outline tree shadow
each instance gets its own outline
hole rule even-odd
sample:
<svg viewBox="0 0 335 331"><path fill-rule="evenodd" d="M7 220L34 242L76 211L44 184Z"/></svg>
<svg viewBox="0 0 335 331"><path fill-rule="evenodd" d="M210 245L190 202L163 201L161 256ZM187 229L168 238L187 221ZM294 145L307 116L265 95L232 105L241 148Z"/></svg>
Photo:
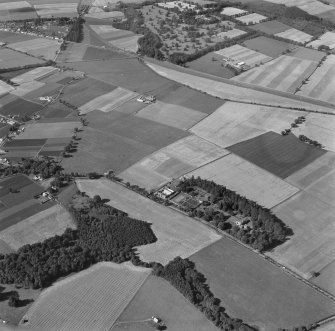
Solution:
<svg viewBox="0 0 335 331"><path fill-rule="evenodd" d="M2 292L0 295L0 302L3 301L4 301L8 300L10 296L18 292L16 291L9 291L7 292Z"/></svg>
<svg viewBox="0 0 335 331"><path fill-rule="evenodd" d="M17 307L23 307L35 301L32 299L22 299L24 300L19 300Z"/></svg>

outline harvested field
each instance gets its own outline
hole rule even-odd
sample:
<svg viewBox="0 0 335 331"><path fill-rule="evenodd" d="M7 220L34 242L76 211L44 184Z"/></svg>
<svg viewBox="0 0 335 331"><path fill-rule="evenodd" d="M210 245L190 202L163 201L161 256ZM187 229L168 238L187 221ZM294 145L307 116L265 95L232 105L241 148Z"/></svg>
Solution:
<svg viewBox="0 0 335 331"><path fill-rule="evenodd" d="M301 59L319 62L325 55L323 52L308 48L302 47L297 47L297 48L293 50L289 53L286 55L296 57Z"/></svg>
<svg viewBox="0 0 335 331"><path fill-rule="evenodd" d="M320 67L318 67L308 80L308 83L302 86L300 91L297 94L333 103L335 103L335 96L333 92L335 85L335 55L329 55Z"/></svg>
<svg viewBox="0 0 335 331"><path fill-rule="evenodd" d="M30 82L24 83L19 86L14 89L16 90L11 91L11 94L15 95L19 97L25 96L27 94L31 92L39 89L45 85L45 83L36 81L32 81Z"/></svg>
<svg viewBox="0 0 335 331"><path fill-rule="evenodd" d="M275 36L290 40L298 42L303 44L311 40L313 36L306 33L293 28L290 29L283 32L277 33L276 32Z"/></svg>
<svg viewBox="0 0 335 331"><path fill-rule="evenodd" d="M10 49L2 48L4 49L0 49L0 69L3 69L14 68L26 65L38 64L42 64L45 62L44 61L18 52Z"/></svg>
<svg viewBox="0 0 335 331"><path fill-rule="evenodd" d="M313 61L310 61L283 55L274 60L269 62L262 66L243 73L233 78L235 80L268 88L291 93L295 93L297 89L302 85L302 81L311 75L317 66L317 62Z"/></svg>
<svg viewBox="0 0 335 331"><path fill-rule="evenodd" d="M268 61L272 60L272 58L261 53L257 52L254 51L242 46L238 45L236 45L214 52L217 54L221 56L223 56L223 58L233 59L234 61L243 62L247 65L251 67L268 62Z"/></svg>
<svg viewBox="0 0 335 331"><path fill-rule="evenodd" d="M252 14L245 15L241 17L238 17L235 19L242 23L248 25L256 24L268 19L264 16L256 13L252 13Z"/></svg>
<svg viewBox="0 0 335 331"><path fill-rule="evenodd" d="M322 45L327 46L331 49L335 48L335 33L333 32L326 32L317 39L309 43L307 46L312 46L312 47L317 49L318 47Z"/></svg>
<svg viewBox="0 0 335 331"><path fill-rule="evenodd" d="M243 42L243 45L249 48L250 49L260 52L266 55L274 58L281 55L285 53L287 53L287 51L295 49L298 46L281 41L261 36L253 39L247 40Z"/></svg>
<svg viewBox="0 0 335 331"><path fill-rule="evenodd" d="M34 5L34 7L39 17L47 18L48 17L74 17L78 15L77 10L77 4L76 2L72 3L57 3L59 2L51 4L52 3L44 4L38 4Z"/></svg>
<svg viewBox="0 0 335 331"><path fill-rule="evenodd" d="M122 30L112 27L114 26L108 25L90 25L90 28L100 36L101 38L109 40L114 39L122 38L132 36L134 35L134 33L128 30Z"/></svg>
<svg viewBox="0 0 335 331"><path fill-rule="evenodd" d="M153 276L149 276L136 294L133 299L119 317L110 331L126 330L131 331L150 331L154 328L148 323L142 322L135 323L130 321L140 321L148 319L153 312L162 319L170 330L215 331L217 329L205 316L202 312L192 305L185 297L166 281L160 278Z"/></svg>
<svg viewBox="0 0 335 331"><path fill-rule="evenodd" d="M316 16L316 15L325 13L326 12L334 11L334 7L331 6L323 3L319 1L315 1L302 5L298 6L300 9L308 13L308 14Z"/></svg>
<svg viewBox="0 0 335 331"><path fill-rule="evenodd" d="M188 129L207 116L207 114L184 107L177 105L169 104L158 101L144 108L137 113L136 116L167 125L181 129L186 130Z"/></svg>
<svg viewBox="0 0 335 331"><path fill-rule="evenodd" d="M335 306L334 302L272 264L253 252L227 238L223 238L193 255L190 259L195 263L197 270L204 275L213 294L220 299L228 314L242 319L251 325L256 325L263 331L276 331L280 328L291 328L297 325L306 325L327 317L333 314Z"/></svg>
<svg viewBox="0 0 335 331"><path fill-rule="evenodd" d="M136 53L138 49L138 39L143 36L141 35L133 35L135 36L125 37L113 40L110 40L109 43L115 47L131 52Z"/></svg>
<svg viewBox="0 0 335 331"><path fill-rule="evenodd" d="M104 262L96 265L75 275L55 283L54 285L44 291L28 311L25 316L29 321L28 328L39 329L57 330L61 329L74 330L109 330L115 321L132 299L147 277L150 272L150 269L137 268L129 264L116 265L118 264Z"/></svg>
<svg viewBox="0 0 335 331"><path fill-rule="evenodd" d="M227 154L227 151L196 136L190 136L174 143L156 152L140 161L124 171L120 175L125 181L144 187L149 190L155 188L157 188L174 178L177 178L193 170L217 159Z"/></svg>
<svg viewBox="0 0 335 331"><path fill-rule="evenodd" d="M37 112L39 112L42 108L43 107L39 104L32 102L26 100L21 98L17 98L13 101L1 107L0 112L2 115L6 115L13 114L21 116L27 115L29 116Z"/></svg>
<svg viewBox="0 0 335 331"><path fill-rule="evenodd" d="M247 32L244 31L239 29L233 29L225 32L221 32L217 34L217 38L218 37L222 39L233 39L247 33Z"/></svg>
<svg viewBox="0 0 335 331"><path fill-rule="evenodd" d="M154 202L116 183L109 180L78 180L77 183L79 189L92 197L98 193L103 198L110 199L109 204L128 213L131 217L135 217L152 223L152 228L155 234L158 239L156 243L151 244L137 248L142 259L146 261L156 261L165 264L175 257L180 256L184 258L189 256L204 247L216 241L221 238L216 232L201 223L178 212Z"/></svg>
<svg viewBox="0 0 335 331"><path fill-rule="evenodd" d="M15 50L17 50L21 52L28 53L32 51L52 47L56 45L56 46L60 47L60 43L57 41L52 39L42 38L36 38L32 40L18 42L9 44L9 47Z"/></svg>
<svg viewBox="0 0 335 331"><path fill-rule="evenodd" d="M124 89L120 87L117 87L110 92L106 94L100 96L92 100L85 104L80 107L80 114L86 114L94 110L100 110L104 112L108 112L112 111L116 109L121 105L126 102L137 97L137 94L131 91Z"/></svg>
<svg viewBox="0 0 335 331"><path fill-rule="evenodd" d="M32 81L41 79L56 72L57 71L59 71L59 69L51 66L46 66L48 67L39 67L31 70L27 72L12 79L13 82L19 84L27 83Z"/></svg>
<svg viewBox="0 0 335 331"><path fill-rule="evenodd" d="M55 205L32 216L25 219L19 223L9 227L0 232L0 240L6 243L11 249L16 250L26 244L31 244L42 241L52 236L61 235L67 227L73 228L74 226L71 216L64 208L59 205Z"/></svg>
<svg viewBox="0 0 335 331"><path fill-rule="evenodd" d="M283 32L288 30L292 28L291 27L280 22L275 20L271 21L269 21L257 24L255 26L251 26L250 28L255 30L263 32L267 34L275 34Z"/></svg>
<svg viewBox="0 0 335 331"><path fill-rule="evenodd" d="M13 88L13 87L6 83L2 81L0 81L0 96L6 94L14 89Z"/></svg>
<svg viewBox="0 0 335 331"><path fill-rule="evenodd" d="M293 135L283 136L273 132L268 132L257 137L237 144L229 147L227 149L234 153L277 176L281 178L285 178L304 167L327 152L302 142Z"/></svg>
<svg viewBox="0 0 335 331"><path fill-rule="evenodd" d="M188 174L190 176L200 177L205 179L212 180L216 183L223 185L239 194L259 203L261 205L267 208L272 208L293 195L300 190L284 181L236 155L230 154L198 169Z"/></svg>

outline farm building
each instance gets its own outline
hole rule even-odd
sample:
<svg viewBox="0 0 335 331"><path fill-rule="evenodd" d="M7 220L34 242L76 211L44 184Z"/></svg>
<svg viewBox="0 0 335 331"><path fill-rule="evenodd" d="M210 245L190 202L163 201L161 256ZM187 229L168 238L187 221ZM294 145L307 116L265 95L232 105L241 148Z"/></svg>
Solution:
<svg viewBox="0 0 335 331"><path fill-rule="evenodd" d="M232 7L225 7L221 12L222 15L225 15L233 18L242 16L247 14L248 13L247 11Z"/></svg>

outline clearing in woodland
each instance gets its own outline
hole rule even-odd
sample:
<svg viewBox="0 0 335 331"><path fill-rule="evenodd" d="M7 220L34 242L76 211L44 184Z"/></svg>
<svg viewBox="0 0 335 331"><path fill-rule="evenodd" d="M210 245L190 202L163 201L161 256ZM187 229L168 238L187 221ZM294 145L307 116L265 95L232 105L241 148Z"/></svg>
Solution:
<svg viewBox="0 0 335 331"><path fill-rule="evenodd" d="M109 199L109 204L128 213L132 217L146 221L152 224L152 228L158 240L155 243L139 247L138 250L141 258L145 261L156 261L165 264L177 256L187 257L221 238L215 231L195 220L169 208L161 205L134 192L121 185L106 179L99 180L77 180L77 184L80 191L85 192L91 197L99 195L104 199Z"/></svg>

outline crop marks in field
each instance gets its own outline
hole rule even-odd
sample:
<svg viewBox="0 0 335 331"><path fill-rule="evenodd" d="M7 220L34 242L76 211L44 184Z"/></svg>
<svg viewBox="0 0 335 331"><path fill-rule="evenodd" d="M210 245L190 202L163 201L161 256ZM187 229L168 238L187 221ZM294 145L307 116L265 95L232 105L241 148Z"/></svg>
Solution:
<svg viewBox="0 0 335 331"><path fill-rule="evenodd" d="M275 35L275 36L301 43L305 43L311 40L313 36L306 33L293 28L290 29L276 34Z"/></svg>

